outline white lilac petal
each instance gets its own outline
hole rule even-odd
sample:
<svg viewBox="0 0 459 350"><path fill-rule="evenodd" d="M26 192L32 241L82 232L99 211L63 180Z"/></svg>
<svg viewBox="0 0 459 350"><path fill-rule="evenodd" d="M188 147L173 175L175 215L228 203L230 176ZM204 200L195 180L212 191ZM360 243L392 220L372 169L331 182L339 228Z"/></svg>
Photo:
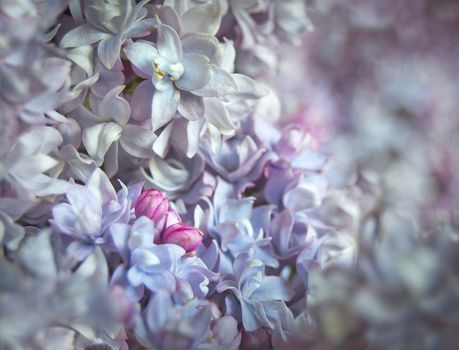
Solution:
<svg viewBox="0 0 459 350"><path fill-rule="evenodd" d="M153 148L154 152L163 159L165 157L169 150L170 144L170 138L172 133L173 127L173 123L169 123L161 132L160 134L154 143Z"/></svg>
<svg viewBox="0 0 459 350"><path fill-rule="evenodd" d="M199 54L205 56L209 59L210 63L218 66L222 63L223 55L224 51L220 44L216 38L212 36L199 34L194 34L190 35L187 35L182 38L182 43L183 55L192 54Z"/></svg>
<svg viewBox="0 0 459 350"><path fill-rule="evenodd" d="M131 98L130 102L132 113L132 119L136 121L144 121L152 117L152 102L154 94L154 87L151 81L147 80L141 82L136 88Z"/></svg>
<svg viewBox="0 0 459 350"><path fill-rule="evenodd" d="M120 35L116 35L109 38L101 40L98 45L98 56L100 61L106 68L111 69L113 68L117 60L119 59L120 55L121 46L124 38Z"/></svg>
<svg viewBox="0 0 459 350"><path fill-rule="evenodd" d="M171 141L176 149L184 153L188 158L192 158L197 152L199 144L200 136L200 131L203 125L204 121L203 119L198 120L194 121L188 121L182 118L174 123Z"/></svg>
<svg viewBox="0 0 459 350"><path fill-rule="evenodd" d="M177 12L174 8L166 4L159 6L150 7L150 11L152 12L152 17L158 16L159 20L164 23L170 26L181 36L182 30L181 20Z"/></svg>
<svg viewBox="0 0 459 350"><path fill-rule="evenodd" d="M202 120L198 120L194 121L189 121L187 127L187 141L188 145L187 149L186 154L188 158L192 158L197 153L199 148L200 134L204 121Z"/></svg>
<svg viewBox="0 0 459 350"><path fill-rule="evenodd" d="M203 33L207 34L214 35L218 32L222 18L222 6L220 1L214 1L198 5L191 8L182 15L182 27L184 33Z"/></svg>
<svg viewBox="0 0 459 350"><path fill-rule="evenodd" d="M126 37L134 38L138 38L143 37L149 34L156 26L157 22L155 19L149 18L145 18L135 23L125 34Z"/></svg>
<svg viewBox="0 0 459 350"><path fill-rule="evenodd" d="M26 269L30 273L34 274L48 282L57 276L57 269L54 257L54 248L50 240L51 233L48 231L44 231L36 235L30 235L24 242L20 250L19 250L17 258Z"/></svg>
<svg viewBox="0 0 459 350"><path fill-rule="evenodd" d="M283 279L277 276L265 276L258 289L255 290L251 295L251 300L261 301L280 300L285 301L289 301L293 297L294 293L293 291Z"/></svg>
<svg viewBox="0 0 459 350"><path fill-rule="evenodd" d="M96 162L103 163L104 157L112 143L118 141L121 136L122 131L122 127L117 124L112 122L106 123L100 123L93 126L84 130L82 136L82 140L89 155L93 157Z"/></svg>
<svg viewBox="0 0 459 350"><path fill-rule="evenodd" d="M106 175L110 178L111 178L118 172L119 168L118 154L119 148L119 142L113 142L106 153L104 161L104 168Z"/></svg>
<svg viewBox="0 0 459 350"><path fill-rule="evenodd" d="M155 131L168 123L174 116L177 110L180 100L180 94L178 90L170 83L168 88L162 91L157 90L153 96L152 105L152 130Z"/></svg>
<svg viewBox="0 0 459 350"><path fill-rule="evenodd" d="M0 243L4 245L8 250L17 250L21 242L25 235L25 230L22 226L15 223L12 218L3 212L0 211Z"/></svg>
<svg viewBox="0 0 459 350"><path fill-rule="evenodd" d="M147 79L151 78L153 75L153 62L158 54L158 50L153 46L145 42L139 42L139 41L128 45L124 47L124 52L129 60L140 72L138 72L142 74L141 77Z"/></svg>
<svg viewBox="0 0 459 350"><path fill-rule="evenodd" d="M251 99L258 99L263 97L268 94L268 90L251 78L247 76L240 74L235 73L231 75L234 80L237 87L237 91L230 97L233 98L237 97L237 98L242 100Z"/></svg>
<svg viewBox="0 0 459 350"><path fill-rule="evenodd" d="M221 147L221 134L218 129L218 128L209 123L209 124L206 125L207 131L207 136L210 148L211 153L215 154L218 153Z"/></svg>
<svg viewBox="0 0 459 350"><path fill-rule="evenodd" d="M139 126L135 125L127 124L123 129L120 140L120 144L126 152L135 157L142 158L150 158L154 155L153 146L157 138L155 134L151 131Z"/></svg>
<svg viewBox="0 0 459 350"><path fill-rule="evenodd" d="M223 135L231 136L238 127L232 120L227 110L222 102L216 98L204 98L205 113L205 117L206 121L214 126Z"/></svg>
<svg viewBox="0 0 459 350"><path fill-rule="evenodd" d="M70 185L67 181L59 179L54 178L44 174L37 174L26 179L28 180L23 184L27 190L33 193L37 196L42 196L44 197L59 194L65 193L68 189Z"/></svg>
<svg viewBox="0 0 459 350"><path fill-rule="evenodd" d="M222 97L229 94L235 93L237 90L237 86L234 80L230 74L222 69L215 66L211 64L210 73L210 79L206 85L202 89L194 90L193 93L199 96L208 97Z"/></svg>
<svg viewBox="0 0 459 350"><path fill-rule="evenodd" d="M60 46L64 48L75 47L80 47L80 46L93 44L98 41L109 38L111 34L103 32L89 24L84 24L74 29L69 32L62 38L60 42Z"/></svg>
<svg viewBox="0 0 459 350"><path fill-rule="evenodd" d="M17 163L13 165L8 169L10 173L15 174L20 177L27 176L31 174L35 174L42 173L52 168L58 164L57 160L45 154L39 154L31 156L22 156Z"/></svg>
<svg viewBox="0 0 459 350"><path fill-rule="evenodd" d="M244 301L241 302L242 318L242 323L245 330L250 332L258 329L264 326L270 326L270 323L266 316L266 315L261 304L257 302L253 303L249 303Z"/></svg>
<svg viewBox="0 0 459 350"><path fill-rule="evenodd" d="M160 158L155 157L149 161L149 169L154 183L158 185L165 191L173 192L182 189L185 183L189 180L190 174L188 170L181 164L179 164L172 162L168 162Z"/></svg>
<svg viewBox="0 0 459 350"><path fill-rule="evenodd" d="M67 203L63 203L58 205L57 205L52 209L53 219L52 223L53 227L57 228L61 232L67 234L72 234L74 225L76 221L76 213L72 210L72 206Z"/></svg>
<svg viewBox="0 0 459 350"><path fill-rule="evenodd" d="M161 330L167 321L170 316L170 312L173 310L173 306L172 301L170 295L165 290L159 289L150 300L145 310L145 317L148 328L152 331L157 331Z"/></svg>
<svg viewBox="0 0 459 350"><path fill-rule="evenodd" d="M211 77L211 67L209 61L209 59L205 56L197 54L189 54L185 56L184 55L182 63L184 68L184 72L180 79L175 82L175 84L178 88L183 90L192 91L203 88L209 81Z"/></svg>
<svg viewBox="0 0 459 350"><path fill-rule="evenodd" d="M160 24L158 28L158 39L157 41L158 51L160 55L166 58L172 63L176 63L180 61L182 57L182 47L179 36L173 28L168 25L164 24Z"/></svg>
<svg viewBox="0 0 459 350"><path fill-rule="evenodd" d="M21 151L27 154L31 154L48 153L52 151L64 141L60 133L55 129L51 127L45 126L37 126L23 133L19 138L14 148L18 147Z"/></svg>
<svg viewBox="0 0 459 350"><path fill-rule="evenodd" d="M86 185L91 191L94 196L98 199L100 203L107 203L111 201L117 201L117 196L115 191L109 179L105 173L101 169L97 168L94 172L93 172Z"/></svg>
<svg viewBox="0 0 459 350"><path fill-rule="evenodd" d="M118 95L123 91L125 86L123 85L114 88L107 93L97 107L97 113L102 116L106 117L122 125L126 124L129 118L131 113L131 109L129 103L123 98Z"/></svg>
<svg viewBox="0 0 459 350"><path fill-rule="evenodd" d="M88 206L92 212L96 213L101 215L102 213L101 209L102 203L98 198L94 196L90 190L83 185L75 184L67 191L66 196L69 205L75 212L79 212L86 206ZM68 203L63 203L66 205Z"/></svg>
<svg viewBox="0 0 459 350"><path fill-rule="evenodd" d="M204 116L204 107L203 98L199 96L194 95L186 91L182 91L181 96L180 103L178 107L178 111L182 116L191 121L198 120Z"/></svg>
<svg viewBox="0 0 459 350"><path fill-rule="evenodd" d="M272 241L279 254L284 255L289 253L289 248L290 239L294 223L294 218L290 211L287 209L276 215L275 215L271 223L271 230Z"/></svg>

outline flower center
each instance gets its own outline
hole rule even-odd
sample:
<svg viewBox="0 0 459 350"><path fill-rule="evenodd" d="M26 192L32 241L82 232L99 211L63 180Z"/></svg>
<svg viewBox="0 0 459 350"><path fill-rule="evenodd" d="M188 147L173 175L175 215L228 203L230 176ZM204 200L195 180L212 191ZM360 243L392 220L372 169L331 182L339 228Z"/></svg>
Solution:
<svg viewBox="0 0 459 350"><path fill-rule="evenodd" d="M160 80L166 77L170 80L173 81L180 79L184 72L184 67L180 62L173 64L170 63L165 59L160 56L155 58L152 64L154 70L154 74L156 79Z"/></svg>

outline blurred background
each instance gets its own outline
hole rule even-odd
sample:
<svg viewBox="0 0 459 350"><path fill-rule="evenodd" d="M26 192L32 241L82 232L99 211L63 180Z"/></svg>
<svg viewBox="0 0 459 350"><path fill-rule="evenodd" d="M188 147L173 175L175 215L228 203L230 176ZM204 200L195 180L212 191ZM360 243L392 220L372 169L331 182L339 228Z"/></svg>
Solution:
<svg viewBox="0 0 459 350"><path fill-rule="evenodd" d="M314 139L333 155L328 177L337 190L353 184L371 196L363 204L367 209L359 236L359 258L355 269L332 268L310 276L312 295L309 301L313 315L319 320L318 329L323 339L311 341L311 348L328 349L459 349L459 340L455 330L459 325L459 251L457 243L459 220L459 116L459 2L452 0L318 0L308 2L309 15L315 29L305 34L305 42L282 56L279 75L275 77L278 91L285 103L283 116L302 121Z"/></svg>

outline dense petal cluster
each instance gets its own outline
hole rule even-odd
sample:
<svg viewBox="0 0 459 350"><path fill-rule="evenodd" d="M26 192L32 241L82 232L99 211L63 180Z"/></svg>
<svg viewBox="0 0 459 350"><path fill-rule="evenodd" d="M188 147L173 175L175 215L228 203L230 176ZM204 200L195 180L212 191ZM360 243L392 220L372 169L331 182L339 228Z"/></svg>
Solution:
<svg viewBox="0 0 459 350"><path fill-rule="evenodd" d="M453 0L384 3L380 1L228 0L0 0L0 325L0 349L130 349L185 350L396 349L457 349L457 235L459 231L457 132L458 84L451 78L458 68L459 43L449 35L457 29L458 9Z"/></svg>

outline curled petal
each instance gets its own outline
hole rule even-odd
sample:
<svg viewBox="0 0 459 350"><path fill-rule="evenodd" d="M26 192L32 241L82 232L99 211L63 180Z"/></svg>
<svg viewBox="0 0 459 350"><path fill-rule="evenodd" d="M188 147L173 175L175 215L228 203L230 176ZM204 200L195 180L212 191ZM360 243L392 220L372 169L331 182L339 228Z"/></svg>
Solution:
<svg viewBox="0 0 459 350"><path fill-rule="evenodd" d="M89 128L85 129L82 136L83 142L89 155L95 158L96 162L103 163L104 157L112 143L117 141L121 137L122 128L118 124L111 122L108 123L100 123L93 126Z"/></svg>
<svg viewBox="0 0 459 350"><path fill-rule="evenodd" d="M154 133L139 126L129 124L124 127L120 140L120 143L124 150L131 155L135 157L142 158L151 158L154 154L153 149L153 145L156 139L156 135Z"/></svg>
<svg viewBox="0 0 459 350"><path fill-rule="evenodd" d="M222 102L216 98L205 98L205 117L206 121L216 127L221 134L231 136L237 128L237 127L231 118L227 110Z"/></svg>
<svg viewBox="0 0 459 350"><path fill-rule="evenodd" d="M129 103L123 98L119 96L119 95L125 86L123 84L122 86L118 86L109 91L97 107L97 111L100 116L107 117L115 121L120 124L124 124L128 121L131 111Z"/></svg>

